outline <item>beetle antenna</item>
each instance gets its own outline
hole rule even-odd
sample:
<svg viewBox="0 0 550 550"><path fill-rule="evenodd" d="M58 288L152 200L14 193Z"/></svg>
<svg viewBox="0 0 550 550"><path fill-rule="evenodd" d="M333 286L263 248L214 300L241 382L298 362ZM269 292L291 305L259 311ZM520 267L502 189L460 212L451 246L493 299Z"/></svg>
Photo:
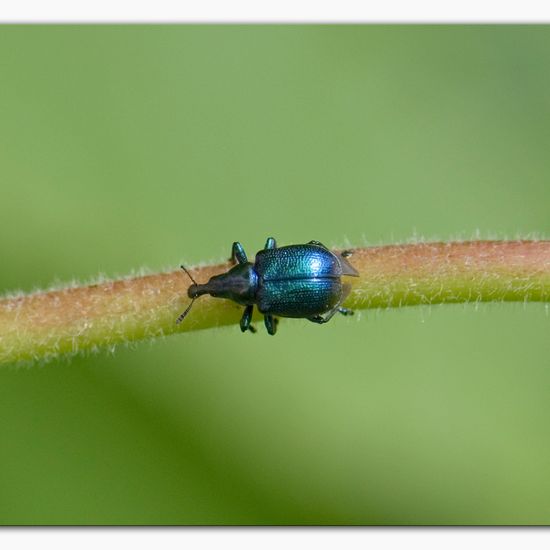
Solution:
<svg viewBox="0 0 550 550"><path fill-rule="evenodd" d="M180 324L185 318L193 305L196 298L193 298L191 302L184 312L178 316L177 321L176 319L176 324Z"/></svg>
<svg viewBox="0 0 550 550"><path fill-rule="evenodd" d="M190 273L184 266L185 265L180 265L181 269L185 271L185 272L189 277L196 286L197 284L196 282Z"/></svg>
<svg viewBox="0 0 550 550"><path fill-rule="evenodd" d="M196 297L194 297L189 305L183 313L179 315L179 316L176 321L176 324L180 324L185 318L189 312L195 301ZM193 284L197 285L196 281L194 279L188 270L182 265L180 267L182 268L189 277L193 283Z"/></svg>

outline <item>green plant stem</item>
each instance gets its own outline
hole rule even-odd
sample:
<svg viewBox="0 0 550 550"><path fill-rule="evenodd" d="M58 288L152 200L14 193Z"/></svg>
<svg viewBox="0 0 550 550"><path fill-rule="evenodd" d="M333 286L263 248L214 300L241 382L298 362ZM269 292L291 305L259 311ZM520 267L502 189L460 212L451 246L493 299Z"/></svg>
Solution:
<svg viewBox="0 0 550 550"><path fill-rule="evenodd" d="M114 346L118 343L158 337L163 335L238 323L243 308L234 303L205 296L196 302L191 313L181 325L174 324L177 316L189 303L186 293L189 281L184 272L177 271L38 293L0 300L0 364L46 359L59 355ZM398 307L422 304L501 301L550 302L550 241L473 241L467 242L395 245L354 249L350 261L360 273L360 278L348 278L353 287L345 305L354 309ZM228 263L191 269L192 276L200 283L227 269Z"/></svg>

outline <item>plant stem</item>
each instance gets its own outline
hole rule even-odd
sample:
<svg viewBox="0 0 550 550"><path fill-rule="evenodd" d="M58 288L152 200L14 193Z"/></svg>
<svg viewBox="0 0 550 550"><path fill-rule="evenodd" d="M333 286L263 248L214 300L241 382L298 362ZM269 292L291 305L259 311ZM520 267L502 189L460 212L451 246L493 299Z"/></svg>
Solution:
<svg viewBox="0 0 550 550"><path fill-rule="evenodd" d="M189 303L186 292L190 282L185 274L179 271L138 277L73 288L38 293L0 300L0 364L52 358L58 355L113 346L118 343L133 341L181 332L238 323L243 307L232 302L205 296L196 302L191 313L180 326L175 324L176 317ZM497 301L550 302L550 241L473 241L466 242L395 245L354 249L349 261L360 273L360 278L348 278L353 287L345 305L354 309L397 307L424 304ZM201 283L230 267L228 263L190 269L194 278Z"/></svg>

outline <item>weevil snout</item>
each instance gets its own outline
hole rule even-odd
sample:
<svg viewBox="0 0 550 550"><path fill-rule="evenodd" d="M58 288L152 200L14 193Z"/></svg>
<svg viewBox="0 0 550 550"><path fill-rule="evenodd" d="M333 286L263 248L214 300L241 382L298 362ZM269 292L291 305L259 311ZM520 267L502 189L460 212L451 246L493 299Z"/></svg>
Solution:
<svg viewBox="0 0 550 550"><path fill-rule="evenodd" d="M218 275L212 276L208 282L204 284L199 284L195 283L189 286L188 291L188 296L191 298L196 298L206 294L209 294L214 297L223 296L227 291L229 286L227 274L222 274Z"/></svg>
<svg viewBox="0 0 550 550"><path fill-rule="evenodd" d="M211 291L207 288L207 285L193 284L191 285L190 285L187 292L188 296L188 297L193 299L208 293Z"/></svg>
<svg viewBox="0 0 550 550"><path fill-rule="evenodd" d="M191 284L188 288L188 289L187 293L189 298L193 298L197 297L198 285L196 284Z"/></svg>

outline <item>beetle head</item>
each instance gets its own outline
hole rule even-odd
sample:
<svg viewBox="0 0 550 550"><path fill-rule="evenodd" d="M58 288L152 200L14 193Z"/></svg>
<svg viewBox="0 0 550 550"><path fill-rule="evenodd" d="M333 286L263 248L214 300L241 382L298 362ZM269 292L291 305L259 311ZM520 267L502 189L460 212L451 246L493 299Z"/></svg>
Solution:
<svg viewBox="0 0 550 550"><path fill-rule="evenodd" d="M207 294L211 295L212 297L230 299L242 304L248 304L253 299L256 288L256 276L251 263L236 265L227 272L211 277L207 284L201 285L196 283L190 286L188 290L188 296L193 299L202 295Z"/></svg>
<svg viewBox="0 0 550 550"><path fill-rule="evenodd" d="M251 263L238 264L225 273L213 276L206 284L198 284L184 266L181 266L190 278L193 284L189 286L187 293L192 300L186 310L177 318L176 323L178 324L182 322L189 312L195 300L206 293L213 297L230 299L240 304L247 305L253 302L256 291L257 281L257 277Z"/></svg>

